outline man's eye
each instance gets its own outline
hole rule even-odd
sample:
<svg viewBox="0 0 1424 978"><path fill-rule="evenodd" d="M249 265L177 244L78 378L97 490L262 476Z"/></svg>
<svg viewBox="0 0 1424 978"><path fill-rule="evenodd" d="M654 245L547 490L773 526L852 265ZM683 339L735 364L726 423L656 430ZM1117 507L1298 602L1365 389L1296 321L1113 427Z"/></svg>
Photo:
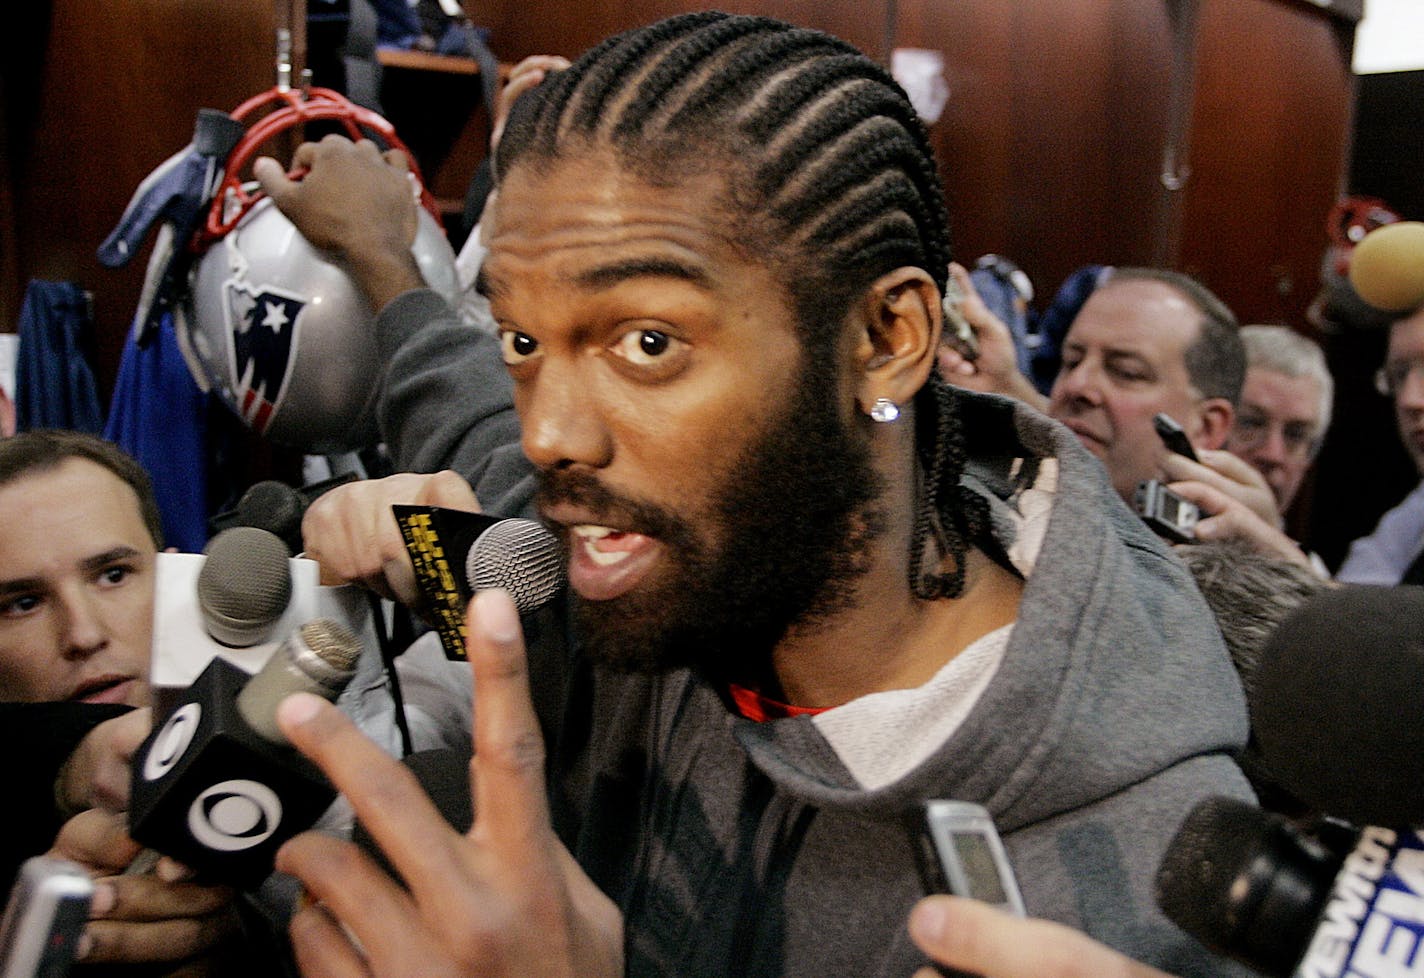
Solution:
<svg viewBox="0 0 1424 978"><path fill-rule="evenodd" d="M0 602L0 617L18 617L27 614L39 606L40 600L37 595L23 595Z"/></svg>
<svg viewBox="0 0 1424 978"><path fill-rule="evenodd" d="M614 352L636 365L649 365L667 356L680 342L661 331L649 329L634 329L623 335L614 346Z"/></svg>
<svg viewBox="0 0 1424 978"><path fill-rule="evenodd" d="M516 365L534 355L538 348L538 342L526 334L511 330L506 330L501 333L502 354L504 362L508 365Z"/></svg>
<svg viewBox="0 0 1424 978"><path fill-rule="evenodd" d="M1122 380L1134 382L1148 380L1149 376L1146 372L1138 368L1121 365L1115 365L1110 368L1110 373Z"/></svg>
<svg viewBox="0 0 1424 978"><path fill-rule="evenodd" d="M131 568L120 565L103 569L100 573L99 577L104 583L112 585L122 583L131 573Z"/></svg>

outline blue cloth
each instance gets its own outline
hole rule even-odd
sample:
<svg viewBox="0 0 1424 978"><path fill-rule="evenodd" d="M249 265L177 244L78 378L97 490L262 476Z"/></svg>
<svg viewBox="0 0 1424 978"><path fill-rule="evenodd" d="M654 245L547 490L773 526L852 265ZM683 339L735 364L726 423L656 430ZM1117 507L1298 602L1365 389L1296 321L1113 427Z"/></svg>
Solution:
<svg viewBox="0 0 1424 978"><path fill-rule="evenodd" d="M1406 571L1424 549L1424 481L1401 502L1382 516L1372 534L1358 539L1351 544L1346 558L1336 575L1336 580L1344 583L1394 586L1400 583Z"/></svg>
<svg viewBox="0 0 1424 978"><path fill-rule="evenodd" d="M1082 306L1101 281L1107 266L1085 265L1074 271L1062 284L1047 307L1039 314L1031 325L1039 338L1030 360L1030 368L1026 374L1042 394L1048 394L1059 371L1062 357L1061 348L1069 328Z"/></svg>
<svg viewBox="0 0 1424 978"><path fill-rule="evenodd" d="M1017 369L1026 376L1031 373L1031 359L1038 345L1038 335L1030 331L1027 307L1011 279L992 266L981 265L969 272L974 289L991 312L1009 328L1015 346Z"/></svg>
<svg viewBox="0 0 1424 978"><path fill-rule="evenodd" d="M153 340L140 347L133 330L126 339L104 436L136 457L150 475L163 525L165 544L186 552L200 552L208 539L207 411L209 397L197 387L181 354L170 315L163 316Z"/></svg>
<svg viewBox="0 0 1424 978"><path fill-rule="evenodd" d="M104 424L91 362L93 335L88 296L73 282L30 281L20 313L15 384L16 430L21 431L43 428L59 428L99 434Z"/></svg>
<svg viewBox="0 0 1424 978"><path fill-rule="evenodd" d="M374 9L378 20L378 26L376 38L378 46L409 49L418 41L422 33L420 20L416 9L404 0L371 0L371 5Z"/></svg>
<svg viewBox="0 0 1424 978"><path fill-rule="evenodd" d="M145 237L155 224L164 223L173 230L167 255L154 255L159 267L150 265L144 291L153 295L150 304L140 309L141 322L136 323L139 344L147 344L165 314L187 289L187 271L193 257L186 246L205 219L211 195L221 177L224 162L245 131L244 125L222 112L207 108L198 110L192 143L163 162L139 184L118 223L97 250L98 261L111 268L124 267L140 250Z"/></svg>

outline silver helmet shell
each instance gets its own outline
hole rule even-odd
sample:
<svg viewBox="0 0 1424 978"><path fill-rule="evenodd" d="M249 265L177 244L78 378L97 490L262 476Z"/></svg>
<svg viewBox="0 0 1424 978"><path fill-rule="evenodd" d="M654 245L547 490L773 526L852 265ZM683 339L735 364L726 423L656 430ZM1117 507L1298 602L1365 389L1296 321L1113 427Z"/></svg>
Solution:
<svg viewBox="0 0 1424 978"><path fill-rule="evenodd" d="M251 430L275 443L312 453L333 454L373 446L379 439L373 410L382 375L372 310L356 284L341 266L310 244L268 198L258 200L229 232L212 244L192 268L187 296L175 316L181 347L197 382L217 395ZM442 229L427 211L418 207L418 232L411 249L427 285L453 303L458 289L454 253Z"/></svg>

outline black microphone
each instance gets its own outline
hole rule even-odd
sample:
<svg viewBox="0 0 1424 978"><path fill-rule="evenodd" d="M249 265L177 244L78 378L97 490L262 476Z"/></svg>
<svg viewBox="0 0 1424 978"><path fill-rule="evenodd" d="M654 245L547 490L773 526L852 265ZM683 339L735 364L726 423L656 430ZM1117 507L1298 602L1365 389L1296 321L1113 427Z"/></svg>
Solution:
<svg viewBox="0 0 1424 978"><path fill-rule="evenodd" d="M428 612L433 619L447 657L453 660L465 658L465 608L475 592L493 587L508 590L521 616L538 609L562 591L566 582L562 552L557 538L542 524L528 519L503 518L438 507L397 505L392 508L413 564L417 588Z"/></svg>
<svg viewBox="0 0 1424 978"><path fill-rule="evenodd" d="M1256 746L1264 773L1316 811L1367 826L1344 836L1339 822L1323 820L1312 838L1283 818L1228 799L1209 799L1195 808L1169 846L1157 877L1158 901L1166 915L1205 943L1268 974L1328 978L1411 973L1401 964L1424 936L1424 836L1411 826L1424 825L1419 769L1424 725L1424 589L1355 587L1321 592L1294 611L1267 640L1248 701Z"/></svg>
<svg viewBox="0 0 1424 978"><path fill-rule="evenodd" d="M282 539L292 554L300 553L302 549L301 523L305 512L316 499L330 489L355 480L356 475L347 473L296 488L279 480L264 480L253 484L242 494L234 508L215 515L208 521L214 536L227 529L238 526L247 526L267 530Z"/></svg>
<svg viewBox="0 0 1424 978"><path fill-rule="evenodd" d="M203 551L207 558L198 575L196 587L198 606L207 632L215 640L229 647L246 648L266 642L291 601L292 585L288 551L282 540L268 531L250 527L233 527L215 536Z"/></svg>
<svg viewBox="0 0 1424 978"><path fill-rule="evenodd" d="M362 645L349 629L332 619L319 618L303 625L284 641L253 677L221 657L214 657L163 724L156 728L135 753L129 814L130 834L135 840L194 869L202 879L245 887L255 886L271 873L276 850L289 838L313 825L337 794L319 770L290 746L275 724L275 712L283 697L304 690L334 701L354 674Z"/></svg>
<svg viewBox="0 0 1424 978"><path fill-rule="evenodd" d="M1424 588L1353 586L1324 590L1294 610L1266 640L1249 703L1253 735L1267 775L1311 807L1359 824L1424 826L1424 638Z"/></svg>

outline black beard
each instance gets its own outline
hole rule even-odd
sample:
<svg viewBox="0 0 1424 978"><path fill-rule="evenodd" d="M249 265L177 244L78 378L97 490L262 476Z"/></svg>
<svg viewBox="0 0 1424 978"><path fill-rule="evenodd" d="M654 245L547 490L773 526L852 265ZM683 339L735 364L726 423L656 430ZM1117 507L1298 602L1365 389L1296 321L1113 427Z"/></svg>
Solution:
<svg viewBox="0 0 1424 978"><path fill-rule="evenodd" d="M836 410L834 378L817 376L827 371L803 367L785 410L728 471L734 474L715 496L708 534L700 534L671 510L611 495L594 476L541 471L539 503L572 502L658 538L668 549L672 571L615 600L591 602L572 596L579 636L593 661L621 670L650 672L690 666L717 682L763 686L770 681L771 651L790 629L808 630L852 601L854 582L868 570L870 544L884 529L884 515L870 505L882 492L882 481L871 464L868 436L841 422ZM708 535L721 543L715 550L705 542Z"/></svg>

